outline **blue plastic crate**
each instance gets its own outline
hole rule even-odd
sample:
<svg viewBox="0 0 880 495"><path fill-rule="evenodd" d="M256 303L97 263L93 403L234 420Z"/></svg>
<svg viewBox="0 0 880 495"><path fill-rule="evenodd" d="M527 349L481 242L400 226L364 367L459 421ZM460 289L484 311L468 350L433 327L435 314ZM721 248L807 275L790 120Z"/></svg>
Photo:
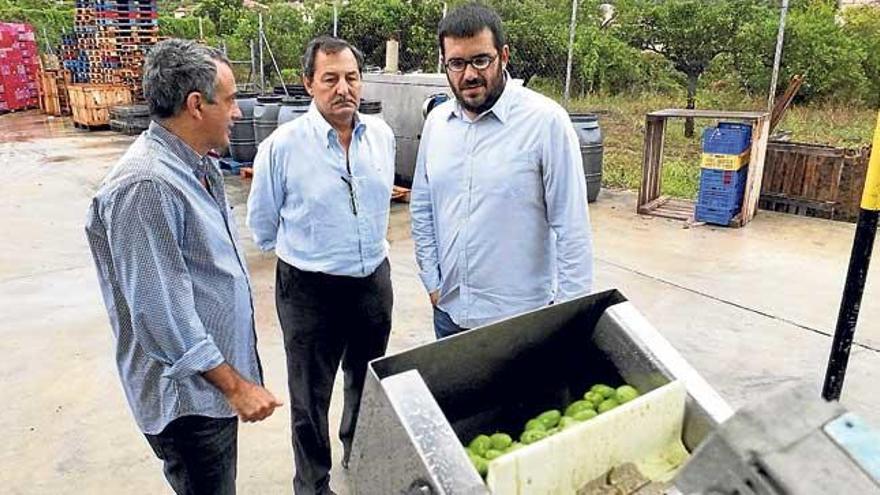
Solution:
<svg viewBox="0 0 880 495"><path fill-rule="evenodd" d="M742 206L744 188L737 188L736 190L726 191L699 190L697 205L710 208L723 209L734 209Z"/></svg>
<svg viewBox="0 0 880 495"><path fill-rule="evenodd" d="M751 141L751 126L746 124L722 122L717 127L705 129L702 136L702 148L704 153L737 155L743 152L750 147Z"/></svg>
<svg viewBox="0 0 880 495"><path fill-rule="evenodd" d="M730 224L731 220L739 213L740 208L730 209L714 208L703 206L699 204L695 206L695 219L696 221L709 223L726 226Z"/></svg>
<svg viewBox="0 0 880 495"><path fill-rule="evenodd" d="M748 167L743 167L737 171L730 170L710 169L702 168L700 174L700 181L699 186L700 191L706 190L724 192L734 190L738 188L744 188L748 175Z"/></svg>

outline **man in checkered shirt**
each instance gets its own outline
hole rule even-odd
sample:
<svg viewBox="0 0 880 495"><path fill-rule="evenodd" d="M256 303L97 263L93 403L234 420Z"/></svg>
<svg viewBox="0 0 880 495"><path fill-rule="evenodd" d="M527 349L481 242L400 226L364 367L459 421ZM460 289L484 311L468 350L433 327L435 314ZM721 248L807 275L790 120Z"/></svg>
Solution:
<svg viewBox="0 0 880 495"><path fill-rule="evenodd" d="M228 59L218 50L184 40L168 40L153 47L145 64L144 93L154 120L106 177L91 204L85 228L116 342L116 358L122 384L136 421L158 458L163 461L166 478L177 494L235 494L238 419L248 422L266 419L280 403L262 384L262 372L256 348L252 296L245 259L217 165L207 152L228 146L232 122L241 116L235 97L236 87Z"/></svg>

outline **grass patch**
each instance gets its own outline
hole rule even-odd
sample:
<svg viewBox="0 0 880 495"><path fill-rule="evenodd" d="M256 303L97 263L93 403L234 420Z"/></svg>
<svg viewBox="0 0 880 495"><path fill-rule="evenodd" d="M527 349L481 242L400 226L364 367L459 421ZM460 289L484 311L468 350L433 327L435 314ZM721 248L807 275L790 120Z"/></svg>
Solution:
<svg viewBox="0 0 880 495"><path fill-rule="evenodd" d="M636 190L640 187L646 113L667 108L682 108L685 102L684 95L629 95L607 96L590 95L584 98L573 99L567 107L573 112L594 112L599 114L605 148L603 186ZM831 104L793 105L775 131L790 131L792 141L849 147L858 147L870 143L877 117L875 109ZM692 199L696 196L699 181L700 137L703 128L715 125L713 120L696 120L694 138L684 138L684 119L670 119L667 124L662 179L662 193L671 196ZM706 109L743 110L764 109L767 100L747 97L735 92L704 90L698 97L697 108ZM561 101L560 95L551 90L543 90L545 94Z"/></svg>

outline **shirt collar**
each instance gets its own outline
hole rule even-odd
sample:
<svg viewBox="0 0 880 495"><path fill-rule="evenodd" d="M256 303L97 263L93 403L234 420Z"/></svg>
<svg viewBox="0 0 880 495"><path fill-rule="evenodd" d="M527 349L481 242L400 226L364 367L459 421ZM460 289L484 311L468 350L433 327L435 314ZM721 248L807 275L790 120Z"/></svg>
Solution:
<svg viewBox="0 0 880 495"><path fill-rule="evenodd" d="M326 146L329 148L334 142L338 142L336 130L333 127L324 117L317 108L314 99L310 105L306 116L312 121L319 134L326 139ZM355 122L353 136L358 139L362 136L366 129L366 125L361 117L360 112L355 112L354 117Z"/></svg>
<svg viewBox="0 0 880 495"><path fill-rule="evenodd" d="M475 122L482 119L489 114L493 115L503 124L507 121L515 98L516 87L511 83L511 79L506 69L503 74L505 82L505 86L499 98L491 108L476 116L473 120ZM464 113L459 100L457 98L448 118L456 117L457 118L464 118Z"/></svg>
<svg viewBox="0 0 880 495"><path fill-rule="evenodd" d="M192 168L196 175L205 173L204 166L207 155L201 156L179 137L156 121L151 121L148 130L149 134L166 145L170 151L188 166Z"/></svg>

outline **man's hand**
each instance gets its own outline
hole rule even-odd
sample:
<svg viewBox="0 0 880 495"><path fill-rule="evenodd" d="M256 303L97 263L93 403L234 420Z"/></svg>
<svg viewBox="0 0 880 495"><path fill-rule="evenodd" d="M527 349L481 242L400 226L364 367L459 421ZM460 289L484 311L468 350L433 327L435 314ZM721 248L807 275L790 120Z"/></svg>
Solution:
<svg viewBox="0 0 880 495"><path fill-rule="evenodd" d="M247 381L243 380L239 387L227 396L227 399L242 421L247 422L255 422L260 421L272 415L275 409L283 405L273 394L263 387Z"/></svg>
<svg viewBox="0 0 880 495"><path fill-rule="evenodd" d="M429 293L430 303L431 301L432 306L437 306L439 299L440 294L439 289Z"/></svg>
<svg viewBox="0 0 880 495"><path fill-rule="evenodd" d="M273 394L263 387L246 380L233 368L226 362L217 367L204 373L204 377L215 386L220 389L241 420L245 422L253 422L260 421L268 417L273 413L275 408L282 406L282 402L275 398Z"/></svg>

